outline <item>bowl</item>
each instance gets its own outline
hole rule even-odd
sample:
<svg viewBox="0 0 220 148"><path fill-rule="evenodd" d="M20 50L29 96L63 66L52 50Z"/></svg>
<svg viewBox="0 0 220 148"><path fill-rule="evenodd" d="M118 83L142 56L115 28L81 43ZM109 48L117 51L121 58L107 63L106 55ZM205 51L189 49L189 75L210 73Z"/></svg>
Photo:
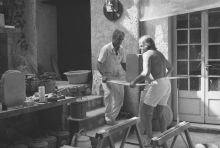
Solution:
<svg viewBox="0 0 220 148"><path fill-rule="evenodd" d="M88 76L90 72L89 70L78 70L74 71L70 71L63 73L67 76L67 80L68 80L70 84L83 84L88 82Z"/></svg>

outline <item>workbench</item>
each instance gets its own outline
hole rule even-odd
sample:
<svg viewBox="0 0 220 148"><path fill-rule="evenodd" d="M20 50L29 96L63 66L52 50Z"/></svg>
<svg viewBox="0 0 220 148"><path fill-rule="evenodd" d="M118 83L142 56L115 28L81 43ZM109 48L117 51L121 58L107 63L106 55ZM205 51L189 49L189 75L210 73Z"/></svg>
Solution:
<svg viewBox="0 0 220 148"><path fill-rule="evenodd" d="M52 108L68 104L68 103L72 103L75 102L76 98L74 97L67 97L64 99L59 100L56 102L39 103L34 104L36 105L30 106L23 106L7 107L9 108L5 111L2 111L0 107L0 119L7 118L20 115L33 112L39 111Z"/></svg>
<svg viewBox="0 0 220 148"><path fill-rule="evenodd" d="M39 103L35 103L35 105L31 106L25 106L7 107L9 108L5 111L2 111L0 108L0 120L8 119L12 118L16 118L20 116L24 116L30 114L30 113L35 116L36 115L39 121L39 127L43 128L44 129L56 129L58 128L64 130L68 129L67 120L68 114L68 105L76 101L76 97L65 97L65 99L61 99L56 102Z"/></svg>

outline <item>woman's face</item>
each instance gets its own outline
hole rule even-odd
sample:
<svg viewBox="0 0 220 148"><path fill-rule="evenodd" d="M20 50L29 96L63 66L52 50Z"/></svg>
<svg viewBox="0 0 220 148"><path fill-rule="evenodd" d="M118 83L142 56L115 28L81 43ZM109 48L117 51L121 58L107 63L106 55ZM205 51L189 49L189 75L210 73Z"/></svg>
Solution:
<svg viewBox="0 0 220 148"><path fill-rule="evenodd" d="M141 52L142 53L146 52L149 48L150 50L150 44L148 42L142 41L143 42L139 42L139 49Z"/></svg>

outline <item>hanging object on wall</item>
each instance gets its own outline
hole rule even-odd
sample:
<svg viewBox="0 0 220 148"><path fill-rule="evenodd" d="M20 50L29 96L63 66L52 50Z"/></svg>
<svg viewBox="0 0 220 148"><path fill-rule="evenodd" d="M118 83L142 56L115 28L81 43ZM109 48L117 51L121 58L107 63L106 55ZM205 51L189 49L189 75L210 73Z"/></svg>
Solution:
<svg viewBox="0 0 220 148"><path fill-rule="evenodd" d="M123 8L122 3L118 0L105 0L105 3L103 8L103 12L107 19L111 21L115 21L119 19L121 16L123 12Z"/></svg>

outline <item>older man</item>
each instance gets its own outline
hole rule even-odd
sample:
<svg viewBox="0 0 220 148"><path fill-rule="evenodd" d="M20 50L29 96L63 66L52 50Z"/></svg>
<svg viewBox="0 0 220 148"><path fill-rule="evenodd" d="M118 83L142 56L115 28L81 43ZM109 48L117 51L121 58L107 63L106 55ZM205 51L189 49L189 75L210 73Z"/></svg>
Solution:
<svg viewBox="0 0 220 148"><path fill-rule="evenodd" d="M121 85L106 83L109 80L124 80L125 78L125 68L126 70L125 63L125 53L121 45L125 35L124 32L121 31L117 29L113 32L112 38L112 42L109 43L103 46L99 54L97 68L100 73L102 76L102 84L104 92L104 100L106 108L105 115L105 119L107 124L111 125L115 124L115 120L118 115L123 104L124 96L124 87Z"/></svg>

